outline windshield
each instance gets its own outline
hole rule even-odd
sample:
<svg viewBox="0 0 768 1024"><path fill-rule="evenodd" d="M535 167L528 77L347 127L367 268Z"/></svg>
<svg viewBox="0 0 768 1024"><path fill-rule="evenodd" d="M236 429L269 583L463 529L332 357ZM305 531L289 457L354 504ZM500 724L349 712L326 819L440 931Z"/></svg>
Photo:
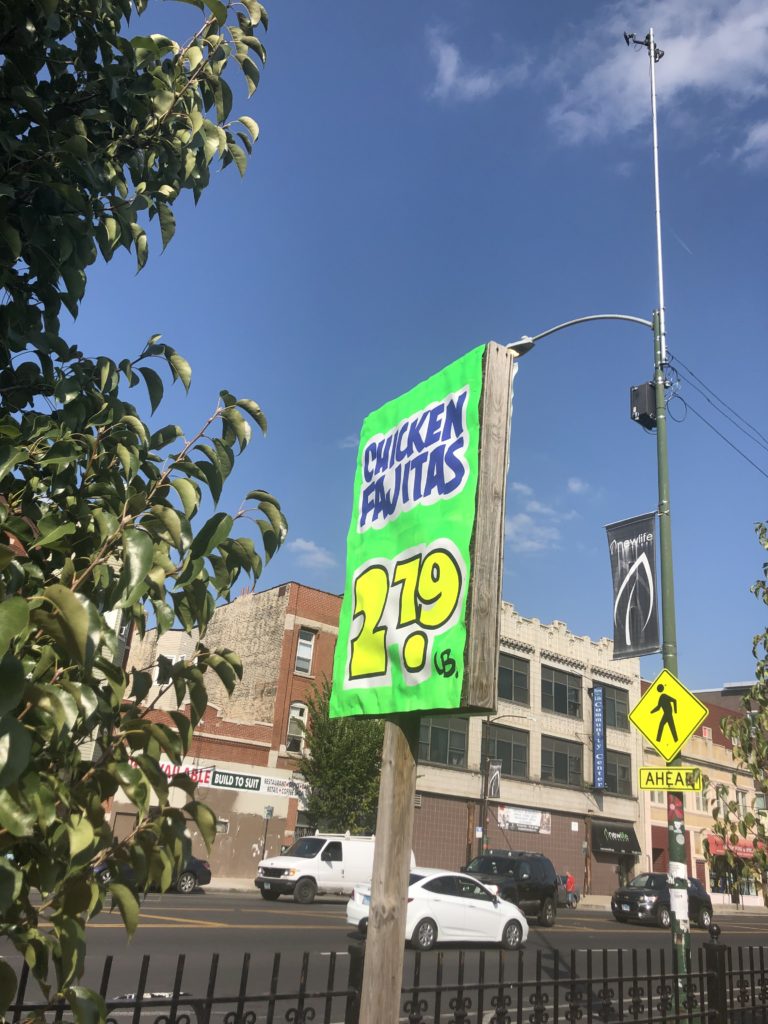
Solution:
<svg viewBox="0 0 768 1024"><path fill-rule="evenodd" d="M325 844L326 840L315 837L303 837L295 842L286 852L286 856L301 858L312 858L316 856Z"/></svg>
<svg viewBox="0 0 768 1024"><path fill-rule="evenodd" d="M656 890L664 889L665 881L664 876L648 874L642 874L635 877L629 884L629 888L638 888Z"/></svg>
<svg viewBox="0 0 768 1024"><path fill-rule="evenodd" d="M473 859L467 867L467 872L486 874L500 874L498 862L494 858L487 856L480 856Z"/></svg>

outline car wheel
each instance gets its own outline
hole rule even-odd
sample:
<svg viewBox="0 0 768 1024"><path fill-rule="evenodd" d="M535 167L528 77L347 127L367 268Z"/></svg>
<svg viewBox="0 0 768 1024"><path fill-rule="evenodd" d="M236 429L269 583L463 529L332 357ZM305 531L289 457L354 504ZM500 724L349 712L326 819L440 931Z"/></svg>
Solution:
<svg viewBox="0 0 768 1024"><path fill-rule="evenodd" d="M553 899L547 898L542 903L538 917L538 923L545 927L551 927L555 924L556 914L556 906Z"/></svg>
<svg viewBox="0 0 768 1024"><path fill-rule="evenodd" d="M302 878L296 885L294 891L294 901L300 904L309 904L313 902L316 894L316 886L314 882L311 878Z"/></svg>
<svg viewBox="0 0 768 1024"><path fill-rule="evenodd" d="M613 911L613 915L616 921L622 923L626 923L627 919L624 915L619 914Z"/></svg>
<svg viewBox="0 0 768 1024"><path fill-rule="evenodd" d="M508 921L504 928L501 939L501 945L507 949L519 949L522 943L522 929L519 921Z"/></svg>
<svg viewBox="0 0 768 1024"><path fill-rule="evenodd" d="M437 940L437 927L434 921L426 917L418 923L415 927L411 941L412 945L417 949L421 951L427 951L432 949Z"/></svg>
<svg viewBox="0 0 768 1024"><path fill-rule="evenodd" d="M657 910L657 922L659 926L664 929L668 929L670 927L671 917L670 909L663 906Z"/></svg>
<svg viewBox="0 0 768 1024"><path fill-rule="evenodd" d="M701 927L708 930L712 920L712 913L705 907L703 907L700 912L698 918L698 922Z"/></svg>
<svg viewBox="0 0 768 1024"><path fill-rule="evenodd" d="M193 892L196 887L197 881L196 876L191 871L186 871L181 874L176 882L175 888L179 893L186 894Z"/></svg>
<svg viewBox="0 0 768 1024"><path fill-rule="evenodd" d="M261 892L262 898L268 901L275 901L278 899L280 894L276 892L262 889Z"/></svg>

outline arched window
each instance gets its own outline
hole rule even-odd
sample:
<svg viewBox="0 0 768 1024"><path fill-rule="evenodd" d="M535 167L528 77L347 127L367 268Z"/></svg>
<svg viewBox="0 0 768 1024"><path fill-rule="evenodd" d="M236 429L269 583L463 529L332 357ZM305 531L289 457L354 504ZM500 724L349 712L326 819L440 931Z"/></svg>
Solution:
<svg viewBox="0 0 768 1024"><path fill-rule="evenodd" d="M307 719L307 706L300 702L291 703L286 742L286 751L294 753L302 753L304 748L304 736Z"/></svg>

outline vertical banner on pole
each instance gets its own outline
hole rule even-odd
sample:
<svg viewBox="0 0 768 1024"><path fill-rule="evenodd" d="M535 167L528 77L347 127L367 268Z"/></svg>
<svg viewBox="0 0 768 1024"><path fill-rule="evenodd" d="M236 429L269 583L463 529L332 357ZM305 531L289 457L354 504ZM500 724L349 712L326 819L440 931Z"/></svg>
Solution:
<svg viewBox="0 0 768 1024"><path fill-rule="evenodd" d="M592 690L592 725L593 747L593 789L606 789L606 776L605 772L606 758L604 703L604 687L600 684L594 684Z"/></svg>
<svg viewBox="0 0 768 1024"><path fill-rule="evenodd" d="M513 355L505 348L492 343L477 347L429 379L369 415L363 423L357 460L352 515L347 541L346 582L335 655L331 717L458 709L495 711L505 484L507 472Z"/></svg>
<svg viewBox="0 0 768 1024"><path fill-rule="evenodd" d="M656 513L649 513L606 526L613 582L614 659L621 659L654 653L660 650L658 618L658 591L656 579L656 544L655 537Z"/></svg>

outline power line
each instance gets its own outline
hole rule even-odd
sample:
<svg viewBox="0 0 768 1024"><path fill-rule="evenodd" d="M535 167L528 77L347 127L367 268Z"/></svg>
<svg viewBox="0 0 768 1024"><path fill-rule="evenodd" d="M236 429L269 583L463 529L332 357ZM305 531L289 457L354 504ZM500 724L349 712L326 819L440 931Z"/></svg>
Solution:
<svg viewBox="0 0 768 1024"><path fill-rule="evenodd" d="M734 450L756 469L762 475L768 479L768 472L765 471L722 433L687 401L678 395L679 400L682 401L687 411L689 410L701 420Z"/></svg>
<svg viewBox="0 0 768 1024"><path fill-rule="evenodd" d="M768 438L763 434L723 400L710 388L678 357L669 355L670 362L679 363L709 394L713 396L716 401L727 409L732 413L756 435L768 444ZM696 390L700 390L692 381L688 381ZM717 410L722 415L726 415L721 410ZM684 374L677 373L685 379ZM706 400L713 404L709 398ZM756 440L754 437L750 440Z"/></svg>

